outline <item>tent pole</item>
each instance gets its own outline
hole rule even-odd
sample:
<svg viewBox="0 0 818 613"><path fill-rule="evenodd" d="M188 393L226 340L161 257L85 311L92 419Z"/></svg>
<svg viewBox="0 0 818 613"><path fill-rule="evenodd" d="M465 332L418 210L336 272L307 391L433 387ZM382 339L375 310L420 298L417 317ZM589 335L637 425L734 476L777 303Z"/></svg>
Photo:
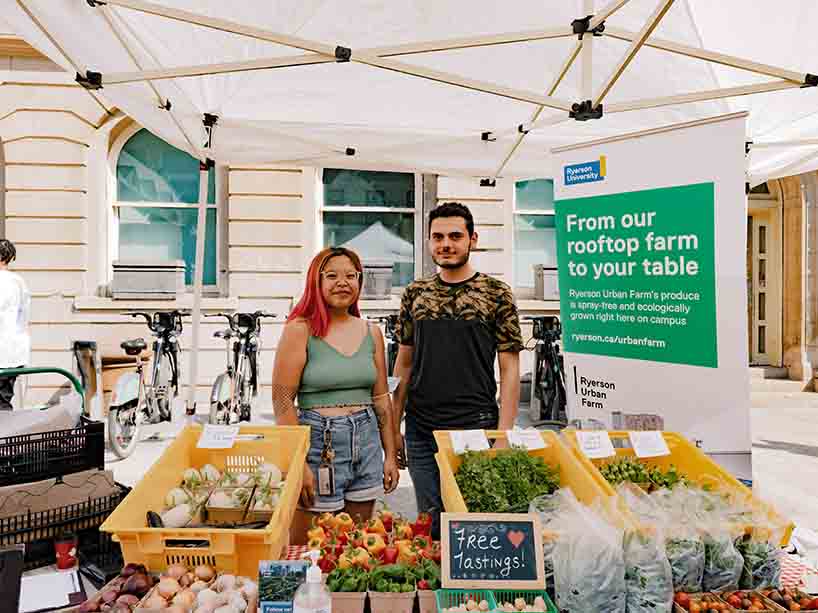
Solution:
<svg viewBox="0 0 818 613"><path fill-rule="evenodd" d="M34 24L40 31L63 56L77 73L82 72L79 67L59 44L51 35L29 8L24 4L23 0L16 0L19 7L24 11ZM91 98L100 106L107 115L112 116L114 113L103 104L99 97L90 90L86 90Z"/></svg>
<svg viewBox="0 0 818 613"><path fill-rule="evenodd" d="M592 108L597 108L623 73L645 41L655 29L663 17L670 9L674 0L660 0L659 4L642 29L633 41L623 57L619 62L593 101Z"/></svg>
<svg viewBox="0 0 818 613"><path fill-rule="evenodd" d="M502 86L445 72L369 55L304 39L299 37L273 32L225 20L200 15L186 11L162 6L140 0L106 0L107 4L124 7L154 15L199 25L222 31L246 36L321 54L344 61L353 61L367 65L477 91L566 111L571 110L568 102L526 91Z"/></svg>
<svg viewBox="0 0 818 613"><path fill-rule="evenodd" d="M610 4L600 10L599 13L595 14L592 18L589 25L589 30L593 30L614 13L626 4L631 0L613 0ZM586 5L585 11L588 16L594 13L593 6L589 12Z"/></svg>
<svg viewBox="0 0 818 613"><path fill-rule="evenodd" d="M792 89L799 89L801 85L788 81L776 81L774 82L728 88L717 89L665 97L624 102L612 104L606 107L606 113L613 113L655 108L680 104L716 100L725 98Z"/></svg>
<svg viewBox="0 0 818 613"><path fill-rule="evenodd" d="M547 95L552 95L556 90L570 69L579 54L582 47L581 41L577 41L547 90ZM516 138L515 142L497 169L492 176L499 177L524 140L529 128L527 126ZM533 125L539 118L545 107L540 106L533 114L528 125ZM568 119L560 115L554 122L548 125L554 125Z"/></svg>
<svg viewBox="0 0 818 613"><path fill-rule="evenodd" d="M772 141L762 142L754 141L752 145L752 149L761 148L792 147L818 146L818 138L811 139L802 139L783 141Z"/></svg>
<svg viewBox="0 0 818 613"><path fill-rule="evenodd" d="M199 359L200 339L200 327L204 264L206 217L209 182L209 171L212 161L200 162L199 185L199 194L196 239L193 306L191 315L192 319L192 328L190 354L190 365L186 413L191 416L195 414Z"/></svg>
<svg viewBox="0 0 818 613"><path fill-rule="evenodd" d="M127 43L122 33L114 21L113 10L109 15L109 9L103 5L102 10L102 15L114 35L120 43L137 68L142 71L143 67ZM199 148L194 144L171 109L167 109L172 120L193 152L198 152ZM154 84L150 81L147 82L156 97L159 106L165 107L165 102Z"/></svg>
<svg viewBox="0 0 818 613"><path fill-rule="evenodd" d="M650 37L643 43L646 46L674 53L748 71L767 76L775 77L799 83L805 82L805 74L724 54L701 49L659 38ZM624 41L632 41L636 39L638 34L621 28L606 26L604 35Z"/></svg>
<svg viewBox="0 0 818 613"><path fill-rule="evenodd" d="M594 35L589 31L581 38L582 69L580 75L581 81L580 90L582 94L582 100L590 100L593 95L593 43ZM594 12L594 0L584 0L583 8L586 15L592 15Z"/></svg>

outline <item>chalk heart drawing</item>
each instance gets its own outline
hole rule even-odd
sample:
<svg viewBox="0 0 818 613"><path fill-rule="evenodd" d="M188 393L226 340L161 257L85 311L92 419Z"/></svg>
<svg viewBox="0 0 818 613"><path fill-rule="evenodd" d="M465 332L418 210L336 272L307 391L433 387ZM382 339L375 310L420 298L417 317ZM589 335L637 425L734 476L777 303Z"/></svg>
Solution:
<svg viewBox="0 0 818 613"><path fill-rule="evenodd" d="M519 531L510 530L507 534L507 538L512 545L513 545L515 549L519 548L523 541L525 540L526 536L523 532Z"/></svg>

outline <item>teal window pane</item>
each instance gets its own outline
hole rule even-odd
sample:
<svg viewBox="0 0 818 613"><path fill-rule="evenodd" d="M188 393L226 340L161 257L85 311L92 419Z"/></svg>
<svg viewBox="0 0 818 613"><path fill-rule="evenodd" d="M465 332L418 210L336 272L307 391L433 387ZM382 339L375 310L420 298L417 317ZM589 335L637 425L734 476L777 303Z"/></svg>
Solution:
<svg viewBox="0 0 818 613"><path fill-rule="evenodd" d="M517 287L534 287L534 265L540 264L551 267L557 268L556 234L555 221L554 215L515 215L515 283Z"/></svg>
<svg viewBox="0 0 818 613"><path fill-rule="evenodd" d="M199 162L187 153L172 146L145 129L141 129L129 139L123 148L117 161L117 200L127 202L152 202L197 204L199 197ZM215 204L215 176L214 169L209 170L208 203Z"/></svg>
<svg viewBox="0 0 818 613"><path fill-rule="evenodd" d="M535 180L516 182L516 208L519 210L551 210L554 206L554 193L553 180L549 179L535 179Z"/></svg>
<svg viewBox="0 0 818 613"><path fill-rule="evenodd" d="M414 215L399 213L368 213L324 212L324 246L343 246L356 252L365 264L368 261L388 261L393 263L393 286L407 286L414 278Z"/></svg>
<svg viewBox="0 0 818 613"><path fill-rule="evenodd" d="M137 259L158 260L183 260L186 265L185 283L192 286L195 272L195 258L198 209L192 208L137 207L119 207L119 257L123 260ZM216 209L207 209L206 222L204 272L204 285L216 285L217 276Z"/></svg>
<svg viewBox="0 0 818 613"><path fill-rule="evenodd" d="M415 200L414 187L414 175L410 173L399 173L368 171L332 169L323 170L324 200L325 206L365 206L413 208Z"/></svg>

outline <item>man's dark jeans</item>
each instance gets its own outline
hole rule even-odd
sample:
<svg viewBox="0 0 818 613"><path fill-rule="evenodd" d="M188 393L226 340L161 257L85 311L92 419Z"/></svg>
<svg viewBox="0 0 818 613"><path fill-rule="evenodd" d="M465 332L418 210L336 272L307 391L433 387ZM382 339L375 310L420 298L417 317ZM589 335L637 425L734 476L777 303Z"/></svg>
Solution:
<svg viewBox="0 0 818 613"><path fill-rule="evenodd" d="M7 410L12 410L12 399L14 395L14 387L17 376L0 376L0 411Z"/></svg>
<svg viewBox="0 0 818 613"><path fill-rule="evenodd" d="M434 540L440 540L440 513L444 510L442 501L439 469L435 458L438 448L433 435L419 428L412 416L407 416L405 433L407 461L414 488L418 512L428 512L432 517L432 536ZM498 416L489 414L481 417L479 423L464 429L496 429Z"/></svg>

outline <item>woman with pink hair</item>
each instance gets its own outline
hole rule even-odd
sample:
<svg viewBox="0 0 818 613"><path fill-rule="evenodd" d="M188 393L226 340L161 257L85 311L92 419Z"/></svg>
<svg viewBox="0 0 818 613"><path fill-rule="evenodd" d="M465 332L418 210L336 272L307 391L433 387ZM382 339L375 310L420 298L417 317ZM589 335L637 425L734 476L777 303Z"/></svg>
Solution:
<svg viewBox="0 0 818 613"><path fill-rule="evenodd" d="M316 513L345 511L352 516L371 517L376 498L395 489L399 480L393 419L387 383L384 343L380 328L361 319L358 304L362 281L362 266L358 255L346 248L327 248L316 255L309 267L304 295L291 313L277 348L273 377L273 405L278 425L310 425L311 437L300 500L302 509L293 525L292 539L301 543L313 517Z"/></svg>

